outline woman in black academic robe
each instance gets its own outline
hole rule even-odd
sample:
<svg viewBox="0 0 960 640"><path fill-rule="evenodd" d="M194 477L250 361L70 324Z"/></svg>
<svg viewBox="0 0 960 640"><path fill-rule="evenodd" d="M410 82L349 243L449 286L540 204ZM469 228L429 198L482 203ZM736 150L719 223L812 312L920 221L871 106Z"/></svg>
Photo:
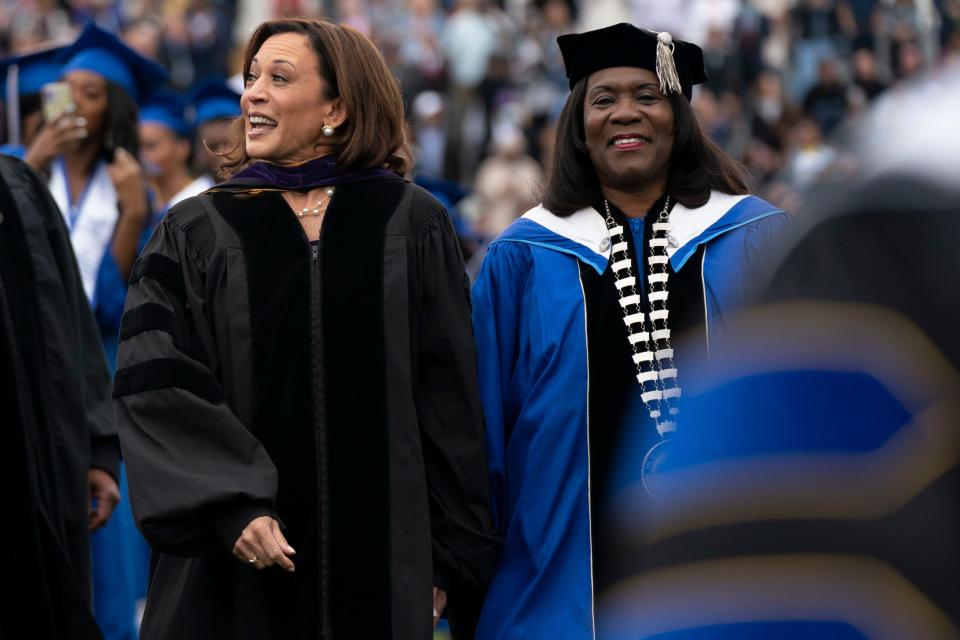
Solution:
<svg viewBox="0 0 960 640"><path fill-rule="evenodd" d="M498 539L492 530L467 283L454 232L444 209L424 191L398 177L405 169L401 95L381 56L362 34L327 22L288 20L266 23L252 37L245 59L244 115L234 124L238 147L225 151L233 179L170 210L134 269L123 323L114 396L136 519L156 552L142 632L144 638L339 638L358 633L364 637L426 638L446 601L454 632L468 637L495 560Z"/></svg>

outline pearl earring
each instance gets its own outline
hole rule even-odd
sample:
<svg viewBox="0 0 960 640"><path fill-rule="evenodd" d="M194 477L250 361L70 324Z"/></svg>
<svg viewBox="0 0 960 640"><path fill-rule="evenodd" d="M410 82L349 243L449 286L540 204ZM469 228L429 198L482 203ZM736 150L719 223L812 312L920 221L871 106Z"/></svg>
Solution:
<svg viewBox="0 0 960 640"><path fill-rule="evenodd" d="M323 136L329 138L334 136L336 130L332 126L328 125L324 125L321 131Z"/></svg>

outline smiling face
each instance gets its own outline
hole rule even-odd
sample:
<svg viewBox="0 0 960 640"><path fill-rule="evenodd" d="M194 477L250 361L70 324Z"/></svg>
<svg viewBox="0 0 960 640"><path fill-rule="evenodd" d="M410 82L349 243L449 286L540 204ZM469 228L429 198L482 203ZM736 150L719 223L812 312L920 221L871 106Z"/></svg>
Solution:
<svg viewBox="0 0 960 640"><path fill-rule="evenodd" d="M602 186L628 192L641 191L654 183L666 180L674 139L674 116L670 102L660 91L657 76L649 70L631 67L614 67L597 71L589 76L584 104L584 124L587 152Z"/></svg>
<svg viewBox="0 0 960 640"><path fill-rule="evenodd" d="M325 123L335 127L343 123L344 115L337 99L328 99L328 88L320 75L318 58L305 35L292 33L281 33L268 38L253 57L240 104L244 118L246 150L251 159L265 160L280 164L294 164L308 160L330 150L317 145L324 140L320 132Z"/></svg>

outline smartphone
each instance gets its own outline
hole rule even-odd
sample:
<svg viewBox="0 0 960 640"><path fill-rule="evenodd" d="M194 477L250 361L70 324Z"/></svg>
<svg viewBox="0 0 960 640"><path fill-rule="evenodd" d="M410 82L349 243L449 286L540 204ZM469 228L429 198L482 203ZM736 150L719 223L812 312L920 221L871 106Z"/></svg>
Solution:
<svg viewBox="0 0 960 640"><path fill-rule="evenodd" d="M42 103L42 109L45 122L49 123L53 122L63 115L69 113L73 113L76 109L71 88L67 82L54 82L46 84L41 87Z"/></svg>

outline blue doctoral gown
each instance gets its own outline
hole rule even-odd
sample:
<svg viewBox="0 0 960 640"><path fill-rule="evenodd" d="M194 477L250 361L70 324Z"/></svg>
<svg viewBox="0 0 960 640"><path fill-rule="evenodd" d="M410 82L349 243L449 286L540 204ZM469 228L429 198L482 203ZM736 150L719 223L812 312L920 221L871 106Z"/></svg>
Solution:
<svg viewBox="0 0 960 640"><path fill-rule="evenodd" d="M482 612L476 638L595 638L588 397L590 381L586 334L585 304L579 262L602 274L608 267L610 255L609 237L603 217L591 207L562 218L539 206L525 214L491 244L473 290L473 317L479 355L481 396L485 411L493 516L504 537L503 553ZM672 270L699 269L702 275L708 349L711 335L723 331L724 314L740 305L757 282L759 254L789 217L781 210L755 196L732 196L714 192L706 205L692 210L677 204L672 211L669 254ZM690 261L703 245L702 259Z"/></svg>

